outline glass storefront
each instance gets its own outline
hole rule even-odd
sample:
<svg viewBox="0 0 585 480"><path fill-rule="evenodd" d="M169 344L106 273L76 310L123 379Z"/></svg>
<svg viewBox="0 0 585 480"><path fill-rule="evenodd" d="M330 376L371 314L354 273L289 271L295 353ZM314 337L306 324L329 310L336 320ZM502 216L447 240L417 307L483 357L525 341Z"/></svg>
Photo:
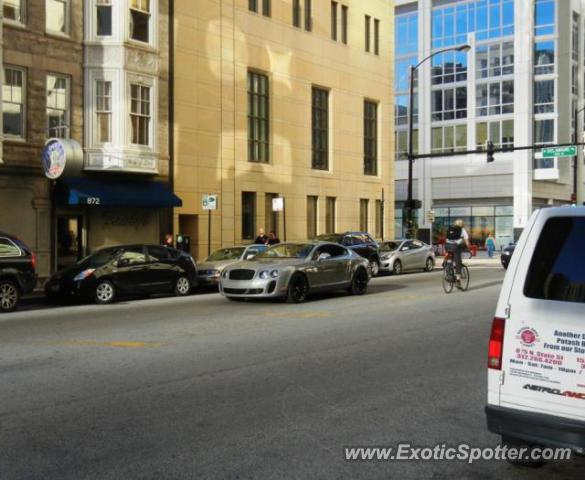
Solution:
<svg viewBox="0 0 585 480"><path fill-rule="evenodd" d="M476 245L483 250L488 234L494 235L497 250L507 245L512 242L514 237L513 222L513 206L478 206L476 207L446 207L434 208L435 216L435 220L433 224L433 244L441 244L445 242L448 229L457 219L463 220L464 226L470 235L472 244Z"/></svg>

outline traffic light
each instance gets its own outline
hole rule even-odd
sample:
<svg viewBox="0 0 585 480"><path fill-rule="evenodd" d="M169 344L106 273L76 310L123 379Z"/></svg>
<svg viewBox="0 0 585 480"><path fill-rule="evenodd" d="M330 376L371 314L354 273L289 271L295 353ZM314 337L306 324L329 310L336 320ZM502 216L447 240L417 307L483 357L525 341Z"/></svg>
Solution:
<svg viewBox="0 0 585 480"><path fill-rule="evenodd" d="M488 140L486 143L487 161L487 163L490 163L494 161L494 146L493 142Z"/></svg>

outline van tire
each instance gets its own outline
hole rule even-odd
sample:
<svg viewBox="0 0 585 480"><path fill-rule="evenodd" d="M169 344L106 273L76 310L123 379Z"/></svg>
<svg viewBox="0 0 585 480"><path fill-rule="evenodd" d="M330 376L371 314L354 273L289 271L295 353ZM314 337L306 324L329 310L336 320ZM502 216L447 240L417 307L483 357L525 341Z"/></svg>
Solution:
<svg viewBox="0 0 585 480"><path fill-rule="evenodd" d="M531 444L523 440L514 438L512 437L502 436L502 445L506 445L510 447L519 448L527 448L529 451L536 447L540 447L539 445ZM508 458L507 462L513 465L521 467L535 468L539 468L546 464L546 461L542 460L516 459L513 460Z"/></svg>

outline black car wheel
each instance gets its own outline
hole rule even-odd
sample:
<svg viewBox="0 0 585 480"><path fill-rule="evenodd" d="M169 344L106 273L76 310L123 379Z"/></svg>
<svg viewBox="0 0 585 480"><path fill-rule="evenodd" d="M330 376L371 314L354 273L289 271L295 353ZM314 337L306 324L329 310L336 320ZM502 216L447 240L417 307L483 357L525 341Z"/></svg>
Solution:
<svg viewBox="0 0 585 480"><path fill-rule="evenodd" d="M395 275L400 275L402 272L402 265L400 261L398 260L396 260L393 265L392 269L392 273Z"/></svg>
<svg viewBox="0 0 585 480"><path fill-rule="evenodd" d="M371 274L373 278L379 274L380 266L379 262L377 258L371 258L369 262Z"/></svg>
<svg viewBox="0 0 585 480"><path fill-rule="evenodd" d="M14 282L6 280L0 280L0 312L10 312L14 311L17 307L20 299L20 290Z"/></svg>
<svg viewBox="0 0 585 480"><path fill-rule="evenodd" d="M191 285L189 280L186 276L182 275L176 279L175 285L174 292L176 296L185 296L189 294L191 290Z"/></svg>
<svg viewBox="0 0 585 480"><path fill-rule="evenodd" d="M351 285L349 291L352 295L362 295L367 292L368 284L368 276L367 272L364 268L360 268L353 274Z"/></svg>
<svg viewBox="0 0 585 480"><path fill-rule="evenodd" d="M96 303L101 304L108 304L113 302L115 298L115 286L109 281L105 280L98 283L95 290L95 299Z"/></svg>
<svg viewBox="0 0 585 480"><path fill-rule="evenodd" d="M434 266L434 262L432 258L430 257L426 259L425 270L426 272L430 272L433 271Z"/></svg>
<svg viewBox="0 0 585 480"><path fill-rule="evenodd" d="M292 277L289 283L287 298L287 303L301 303L305 301L307 297L309 288L308 282L305 276L301 274L297 274Z"/></svg>

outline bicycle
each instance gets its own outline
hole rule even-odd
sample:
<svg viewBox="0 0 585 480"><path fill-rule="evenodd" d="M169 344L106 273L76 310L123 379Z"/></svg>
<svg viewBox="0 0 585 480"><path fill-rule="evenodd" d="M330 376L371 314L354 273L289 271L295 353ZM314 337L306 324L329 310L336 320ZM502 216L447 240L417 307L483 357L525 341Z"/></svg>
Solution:
<svg viewBox="0 0 585 480"><path fill-rule="evenodd" d="M443 274L442 283L444 291L448 294L452 292L454 286L463 291L467 290L469 286L469 271L466 265L462 265L461 272L461 279L457 282L455 269L454 256L452 252L448 252L443 263Z"/></svg>

